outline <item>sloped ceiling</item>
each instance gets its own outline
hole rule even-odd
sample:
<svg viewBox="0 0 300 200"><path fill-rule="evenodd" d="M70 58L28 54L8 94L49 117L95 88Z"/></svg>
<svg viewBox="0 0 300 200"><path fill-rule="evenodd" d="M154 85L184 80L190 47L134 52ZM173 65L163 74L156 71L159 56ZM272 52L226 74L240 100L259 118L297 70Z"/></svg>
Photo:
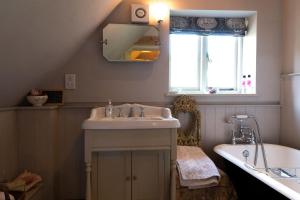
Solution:
<svg viewBox="0 0 300 200"><path fill-rule="evenodd" d="M122 0L28 0L24 1L20 0L8 0L0 2L0 102L0 107L13 106L17 104L27 92L47 74L62 66L78 49L88 37L109 14Z"/></svg>

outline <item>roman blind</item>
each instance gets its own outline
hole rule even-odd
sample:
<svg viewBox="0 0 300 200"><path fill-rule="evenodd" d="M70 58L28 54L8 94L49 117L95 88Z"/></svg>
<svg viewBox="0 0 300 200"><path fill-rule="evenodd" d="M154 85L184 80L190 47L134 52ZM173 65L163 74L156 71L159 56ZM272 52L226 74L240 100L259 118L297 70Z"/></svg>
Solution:
<svg viewBox="0 0 300 200"><path fill-rule="evenodd" d="M170 33L184 33L188 34L189 33L201 35L223 35L242 36L246 36L248 28L247 24L247 18L231 18L209 17L201 17L181 16L170 16Z"/></svg>

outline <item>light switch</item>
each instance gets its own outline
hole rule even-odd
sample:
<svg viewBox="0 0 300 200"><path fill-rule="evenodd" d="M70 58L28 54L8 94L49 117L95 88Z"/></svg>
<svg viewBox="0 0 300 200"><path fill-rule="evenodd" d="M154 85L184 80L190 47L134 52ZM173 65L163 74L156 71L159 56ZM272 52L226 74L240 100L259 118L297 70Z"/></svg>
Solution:
<svg viewBox="0 0 300 200"><path fill-rule="evenodd" d="M65 74L65 89L72 89L70 90L74 89L72 90L76 89L76 74Z"/></svg>

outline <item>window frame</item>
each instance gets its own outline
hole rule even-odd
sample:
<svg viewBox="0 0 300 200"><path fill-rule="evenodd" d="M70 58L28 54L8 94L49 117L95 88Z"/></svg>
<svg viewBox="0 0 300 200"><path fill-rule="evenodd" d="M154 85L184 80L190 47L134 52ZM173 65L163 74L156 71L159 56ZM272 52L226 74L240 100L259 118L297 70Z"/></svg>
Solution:
<svg viewBox="0 0 300 200"><path fill-rule="evenodd" d="M197 79L198 84L197 87L171 87L171 80L172 66L171 68L172 63L171 54L169 55L170 59L169 68L169 90L170 92L174 91L180 93L194 93L205 94L209 92L207 91L208 85L208 73L207 75L208 67L208 62L207 58L208 50L208 42L207 37L211 36L204 36L198 35L198 49L200 52L198 58L198 66L197 70L198 80ZM241 94L241 80L243 69L243 37L238 36L240 37L236 37L235 44L235 77L235 88L217 88L219 94L224 94L228 93L232 94ZM170 33L170 35L179 35L174 33ZM196 35L191 33L185 35ZM170 41L170 49L171 47L171 39ZM221 37L223 36L218 36Z"/></svg>

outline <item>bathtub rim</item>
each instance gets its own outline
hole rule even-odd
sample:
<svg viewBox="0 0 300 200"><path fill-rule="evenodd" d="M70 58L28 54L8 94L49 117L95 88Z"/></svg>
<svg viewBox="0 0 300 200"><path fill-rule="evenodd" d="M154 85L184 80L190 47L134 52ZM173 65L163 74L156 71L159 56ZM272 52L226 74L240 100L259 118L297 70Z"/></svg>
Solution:
<svg viewBox="0 0 300 200"><path fill-rule="evenodd" d="M235 145L229 144L221 144L214 147L214 152L215 152L223 158L237 166L243 170L269 186L283 195L291 199L296 200L300 200L300 193L299 193L285 185L285 184L281 183L273 178L264 173L253 170L246 167L245 162L237 158L228 152L227 152L223 149L227 147L240 146L245 146L248 144L239 144ZM264 143L264 145L269 146L269 145L274 146L279 146L282 148L290 149L299 151L299 150L281 145ZM300 189L300 184L299 187Z"/></svg>

